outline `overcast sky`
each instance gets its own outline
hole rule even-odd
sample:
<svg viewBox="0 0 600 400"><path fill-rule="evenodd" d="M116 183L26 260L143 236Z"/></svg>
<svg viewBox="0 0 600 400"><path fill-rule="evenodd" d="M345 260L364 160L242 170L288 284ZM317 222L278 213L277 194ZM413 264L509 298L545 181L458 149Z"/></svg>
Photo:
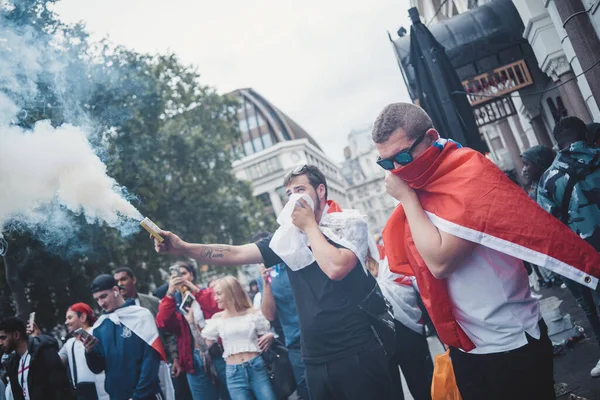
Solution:
<svg viewBox="0 0 600 400"><path fill-rule="evenodd" d="M202 76L202 83L215 87L221 93L244 87L252 87L306 129L334 161L342 161L348 133L353 129L373 122L380 110L389 103L409 100L386 30L396 37L396 31L402 25L409 29L410 23L407 14L410 0L307 0L303 1L271 0L238 1L228 0L61 0L54 8L64 22L84 21L93 38L98 39L108 36L114 43L121 44L141 52L175 52L184 62L196 65Z"/></svg>

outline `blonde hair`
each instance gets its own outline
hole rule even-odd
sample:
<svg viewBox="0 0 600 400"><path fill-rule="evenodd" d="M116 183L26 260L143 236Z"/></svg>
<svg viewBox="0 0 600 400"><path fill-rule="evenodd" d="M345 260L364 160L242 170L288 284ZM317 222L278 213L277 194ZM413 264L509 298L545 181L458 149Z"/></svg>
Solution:
<svg viewBox="0 0 600 400"><path fill-rule="evenodd" d="M218 284L222 294L230 303L231 306L236 312L241 313L253 307L249 297L238 280L232 276L226 276L215 281L217 286Z"/></svg>

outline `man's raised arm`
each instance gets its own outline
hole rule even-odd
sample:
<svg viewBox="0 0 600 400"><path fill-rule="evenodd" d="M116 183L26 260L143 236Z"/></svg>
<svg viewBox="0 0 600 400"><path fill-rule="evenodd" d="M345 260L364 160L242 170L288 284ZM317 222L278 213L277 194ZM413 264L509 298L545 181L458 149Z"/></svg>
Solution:
<svg viewBox="0 0 600 400"><path fill-rule="evenodd" d="M160 235L165 239L161 244L154 238L155 250L159 253L187 257L195 259L201 263L225 266L264 263L263 258L258 248L255 244L248 244L239 246L235 246L218 244L197 244L185 242L174 233L167 231L161 231Z"/></svg>

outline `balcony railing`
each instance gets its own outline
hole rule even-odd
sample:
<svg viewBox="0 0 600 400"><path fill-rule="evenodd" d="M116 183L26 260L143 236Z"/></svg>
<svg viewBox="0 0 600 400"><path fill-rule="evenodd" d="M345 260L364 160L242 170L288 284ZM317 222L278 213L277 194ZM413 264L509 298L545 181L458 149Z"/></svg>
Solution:
<svg viewBox="0 0 600 400"><path fill-rule="evenodd" d="M505 95L529 86L534 83L524 59L496 69L488 73L482 74L471 79L462 82L464 89L467 93L467 97L471 105L474 106L495 100L495 97Z"/></svg>

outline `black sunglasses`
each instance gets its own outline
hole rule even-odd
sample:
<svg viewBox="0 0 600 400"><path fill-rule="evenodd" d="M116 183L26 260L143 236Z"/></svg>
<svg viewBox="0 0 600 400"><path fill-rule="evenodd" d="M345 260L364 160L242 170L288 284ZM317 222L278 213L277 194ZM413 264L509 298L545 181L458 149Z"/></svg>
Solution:
<svg viewBox="0 0 600 400"><path fill-rule="evenodd" d="M411 153L418 144L423 141L427 133L425 132L417 138L409 148L401 151L392 157L383 159L380 157L378 157L377 164L386 170L395 170L395 163L402 165L406 165L413 161L414 159Z"/></svg>

